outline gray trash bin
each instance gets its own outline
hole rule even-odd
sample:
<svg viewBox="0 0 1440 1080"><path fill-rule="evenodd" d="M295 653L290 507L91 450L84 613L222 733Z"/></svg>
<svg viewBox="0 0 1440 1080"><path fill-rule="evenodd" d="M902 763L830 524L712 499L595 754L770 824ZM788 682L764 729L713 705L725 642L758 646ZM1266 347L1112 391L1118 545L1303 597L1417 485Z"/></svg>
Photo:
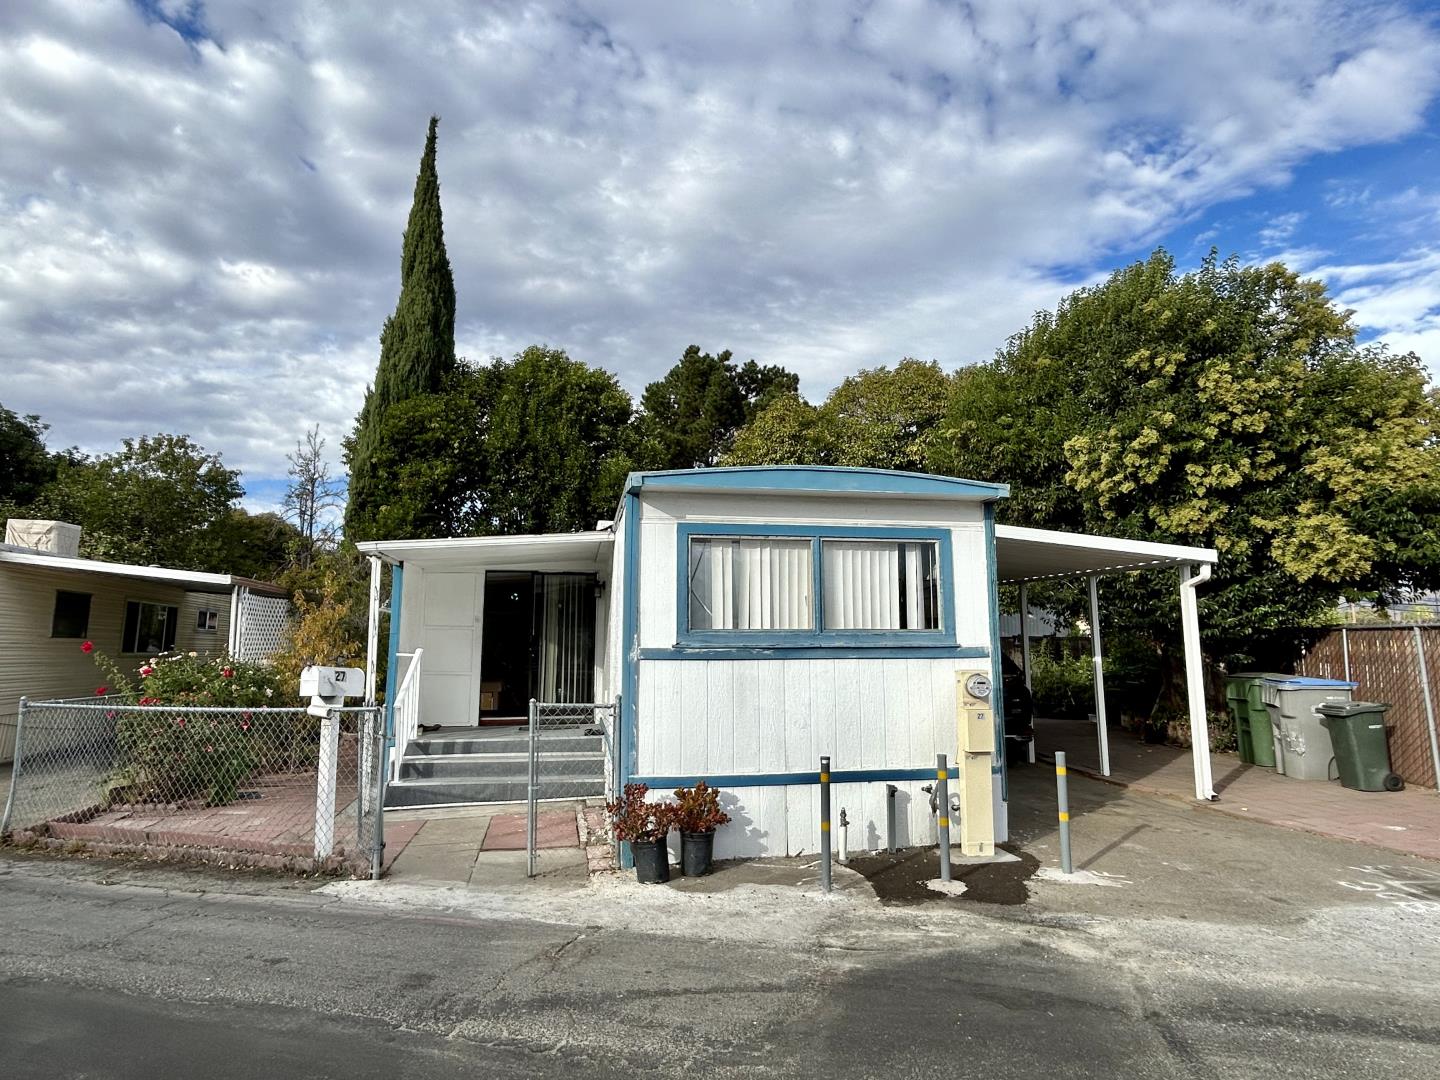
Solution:
<svg viewBox="0 0 1440 1080"><path fill-rule="evenodd" d="M1333 749L1330 734L1316 711L1317 706L1328 701L1349 701L1356 684L1348 681L1292 676L1272 676L1265 679L1262 689L1262 697L1271 719L1277 772L1297 779L1328 780L1334 778Z"/></svg>

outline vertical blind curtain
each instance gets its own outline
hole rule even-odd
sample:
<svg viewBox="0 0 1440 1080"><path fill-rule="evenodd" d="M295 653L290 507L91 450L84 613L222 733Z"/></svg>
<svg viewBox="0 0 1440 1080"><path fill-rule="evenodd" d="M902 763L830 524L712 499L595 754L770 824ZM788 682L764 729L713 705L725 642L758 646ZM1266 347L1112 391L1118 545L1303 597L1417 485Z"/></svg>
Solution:
<svg viewBox="0 0 1440 1080"><path fill-rule="evenodd" d="M538 701L554 703L582 703L590 701L593 692L594 636L594 599L595 579L589 575L541 574L538 581L537 598L539 631L537 652L538 670Z"/></svg>
<svg viewBox="0 0 1440 1080"><path fill-rule="evenodd" d="M939 629L936 544L926 542L825 541L822 545L825 627L838 630L876 630Z"/></svg>
<svg viewBox="0 0 1440 1080"><path fill-rule="evenodd" d="M811 589L812 580L811 543L807 540L693 538L689 554L689 625L692 630L792 630L813 628Z"/></svg>

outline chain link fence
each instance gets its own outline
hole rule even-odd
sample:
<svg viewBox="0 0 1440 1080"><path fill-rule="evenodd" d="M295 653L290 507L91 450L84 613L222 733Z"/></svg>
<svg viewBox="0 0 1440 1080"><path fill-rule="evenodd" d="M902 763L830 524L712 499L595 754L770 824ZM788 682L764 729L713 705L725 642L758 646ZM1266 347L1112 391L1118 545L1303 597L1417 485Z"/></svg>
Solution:
<svg viewBox="0 0 1440 1080"><path fill-rule="evenodd" d="M380 792L383 733L382 712L376 708L338 708L322 719L300 708L218 708L139 705L120 697L21 703L14 733L15 754L0 824L0 835L15 843L166 854L206 861L378 877L383 844Z"/></svg>
<svg viewBox="0 0 1440 1080"><path fill-rule="evenodd" d="M616 703L543 703L532 700L529 705L528 728L529 761L527 806L527 873L533 877L536 871L538 802L553 799L615 798L618 764L614 735L618 708Z"/></svg>

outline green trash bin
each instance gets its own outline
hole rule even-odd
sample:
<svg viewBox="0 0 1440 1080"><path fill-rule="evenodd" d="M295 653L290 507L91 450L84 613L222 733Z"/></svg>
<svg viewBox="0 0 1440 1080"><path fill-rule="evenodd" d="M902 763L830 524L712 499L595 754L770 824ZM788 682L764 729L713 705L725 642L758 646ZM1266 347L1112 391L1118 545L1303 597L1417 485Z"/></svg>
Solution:
<svg viewBox="0 0 1440 1080"><path fill-rule="evenodd" d="M1350 701L1328 701L1315 706L1321 722L1329 731L1340 781L1344 787L1364 791L1398 791L1404 788L1404 780L1391 770L1383 716L1390 706L1381 703Z"/></svg>
<svg viewBox="0 0 1440 1080"><path fill-rule="evenodd" d="M1271 720L1260 693L1264 679L1284 677L1266 672L1239 672L1227 677L1227 704L1235 722L1238 752L1242 762L1270 768L1276 765Z"/></svg>

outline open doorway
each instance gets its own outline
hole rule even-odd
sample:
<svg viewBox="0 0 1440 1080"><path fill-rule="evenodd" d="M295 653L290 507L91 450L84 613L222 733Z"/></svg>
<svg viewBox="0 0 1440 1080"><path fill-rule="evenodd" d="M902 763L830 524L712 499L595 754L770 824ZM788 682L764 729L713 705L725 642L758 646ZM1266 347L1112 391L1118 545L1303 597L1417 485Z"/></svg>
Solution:
<svg viewBox="0 0 1440 1080"><path fill-rule="evenodd" d="M487 571L485 580L484 621L482 636L480 723L512 723L525 720L530 698L546 702L589 702L593 695L597 577L593 574Z"/></svg>

